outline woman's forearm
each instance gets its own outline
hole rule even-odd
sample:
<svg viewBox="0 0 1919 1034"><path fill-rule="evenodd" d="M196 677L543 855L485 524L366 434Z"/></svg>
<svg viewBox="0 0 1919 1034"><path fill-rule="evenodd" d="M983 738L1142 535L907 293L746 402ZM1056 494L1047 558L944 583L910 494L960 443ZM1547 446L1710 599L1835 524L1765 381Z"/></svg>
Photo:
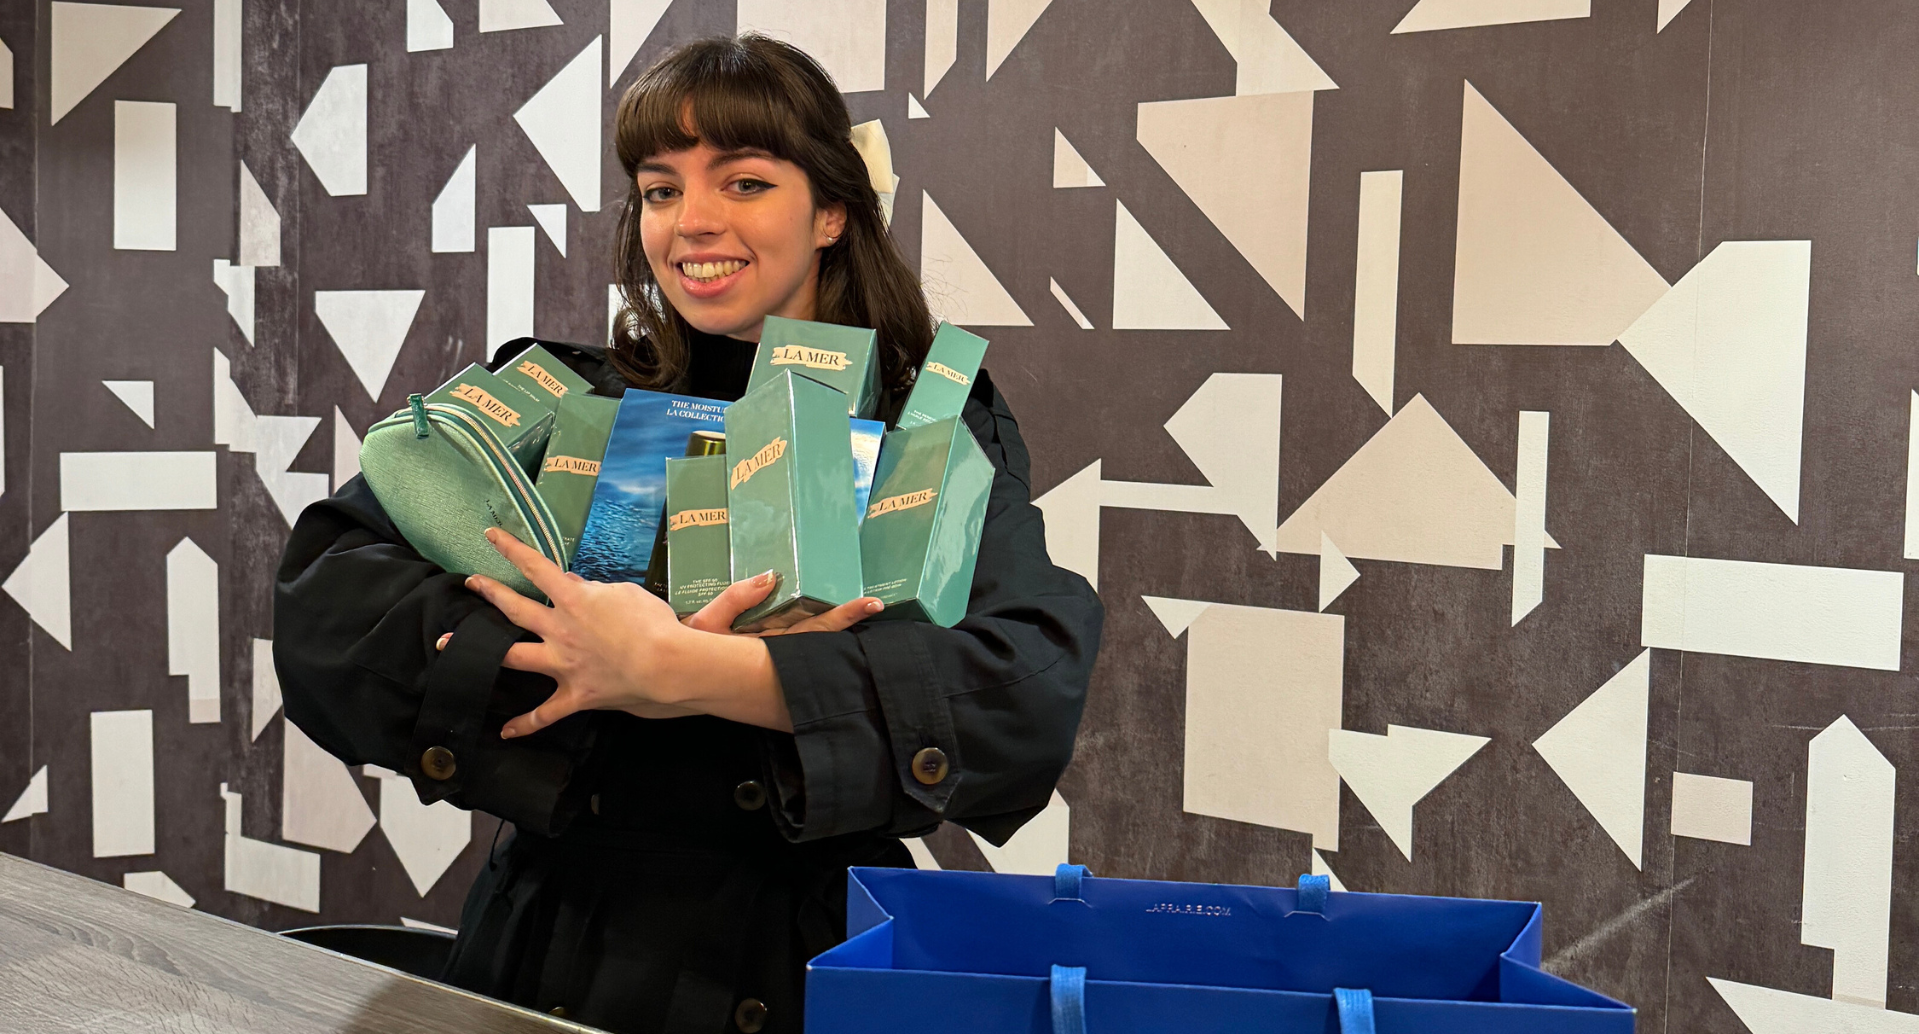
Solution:
<svg viewBox="0 0 1919 1034"><path fill-rule="evenodd" d="M792 721L780 681L764 642L756 637L723 635L690 630L676 638L666 662L667 671L659 688L647 694L667 704L737 722L791 733Z"/></svg>

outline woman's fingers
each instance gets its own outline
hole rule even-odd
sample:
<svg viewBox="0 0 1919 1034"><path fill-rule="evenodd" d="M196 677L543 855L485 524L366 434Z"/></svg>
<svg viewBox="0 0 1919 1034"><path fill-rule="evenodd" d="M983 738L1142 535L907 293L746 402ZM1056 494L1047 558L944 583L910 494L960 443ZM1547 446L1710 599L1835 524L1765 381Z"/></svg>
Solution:
<svg viewBox="0 0 1919 1034"><path fill-rule="evenodd" d="M684 624L698 630L729 635L733 622L739 615L766 598L778 582L776 572L768 571L757 576L735 582L693 615L685 619Z"/></svg>
<svg viewBox="0 0 1919 1034"><path fill-rule="evenodd" d="M502 661L502 667L545 674L558 678L560 673L552 654L551 647L544 643L517 643L509 647Z"/></svg>
<svg viewBox="0 0 1919 1034"><path fill-rule="evenodd" d="M560 567L536 550L528 546L509 533L497 528L488 528L485 534L489 542L535 586L557 604L560 596L568 591L576 583L568 581Z"/></svg>
<svg viewBox="0 0 1919 1034"><path fill-rule="evenodd" d="M580 696L562 687L538 707L507 722L502 729L501 739L511 739L532 734L582 709Z"/></svg>
<svg viewBox="0 0 1919 1034"><path fill-rule="evenodd" d="M521 628L543 635L550 631L549 621L551 609L526 597L509 587L489 577L475 574L468 577L465 582L467 587L494 605L514 624Z"/></svg>
<svg viewBox="0 0 1919 1034"><path fill-rule="evenodd" d="M875 597L862 597L817 615L809 617L786 628L766 633L767 635L844 630L883 610L883 603Z"/></svg>
<svg viewBox="0 0 1919 1034"><path fill-rule="evenodd" d="M435 645L436 651L444 651L452 636L452 632L441 634Z"/></svg>

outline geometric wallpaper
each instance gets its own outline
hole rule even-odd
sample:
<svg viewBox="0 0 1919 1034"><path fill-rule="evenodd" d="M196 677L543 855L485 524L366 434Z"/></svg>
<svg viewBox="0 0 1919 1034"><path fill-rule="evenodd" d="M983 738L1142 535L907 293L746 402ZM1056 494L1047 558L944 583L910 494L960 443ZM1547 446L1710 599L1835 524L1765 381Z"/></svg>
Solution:
<svg viewBox="0 0 1919 1034"><path fill-rule="evenodd" d="M402 777L339 765L281 718L270 663L270 580L292 518L354 472L359 434L505 338L605 339L612 231L626 189L608 143L619 91L676 42L749 27L789 37L819 57L891 146L894 232L941 314L993 340L988 365L1023 425L1053 557L1101 589L1108 626L1074 762L1051 807L1000 849L949 826L912 845L923 865L1041 871L1067 856L1109 876L1279 884L1318 870L1355 889L1542 900L1549 969L1638 1006L1642 1031L1919 1031L1919 913L1913 845L1919 706L1904 577L1919 554L1918 356L1919 18L1905 4L1721 0L396 0L359 4L186 0L123 6L37 1L0 5L0 817L0 849L269 928L347 921L450 923L499 823L418 800Z"/></svg>

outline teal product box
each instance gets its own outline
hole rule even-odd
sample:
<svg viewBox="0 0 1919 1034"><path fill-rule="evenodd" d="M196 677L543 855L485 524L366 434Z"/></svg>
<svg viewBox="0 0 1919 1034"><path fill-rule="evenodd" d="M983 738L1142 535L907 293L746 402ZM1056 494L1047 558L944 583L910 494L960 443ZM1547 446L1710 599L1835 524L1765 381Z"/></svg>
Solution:
<svg viewBox="0 0 1919 1034"><path fill-rule="evenodd" d="M570 391L558 397L554 426L537 477L536 488L558 523L569 565L576 554L591 510L601 464L613 426L621 407L621 400Z"/></svg>
<svg viewBox="0 0 1919 1034"><path fill-rule="evenodd" d="M924 620L949 628L965 615L995 469L962 419L955 416L930 424L888 432L882 449L875 484L859 534L866 595L879 598L886 606L877 618Z"/></svg>
<svg viewBox="0 0 1919 1034"><path fill-rule="evenodd" d="M879 381L875 330L767 316L764 322L760 341L747 389L749 393L789 370L843 392L846 397L850 417L871 419L878 407Z"/></svg>
<svg viewBox="0 0 1919 1034"><path fill-rule="evenodd" d="M535 344L517 355L499 370L495 375L551 408L557 408L561 401L570 395L581 396L590 394L593 385L542 347Z"/></svg>
<svg viewBox="0 0 1919 1034"><path fill-rule="evenodd" d="M960 416L984 358L989 342L951 324L941 322L896 425L901 430L933 423L948 417Z"/></svg>
<svg viewBox="0 0 1919 1034"><path fill-rule="evenodd" d="M838 390L788 371L758 386L727 409L725 419L729 465L727 482L732 579L736 581L772 570L779 579L767 598L735 619L734 630L750 632L782 627L860 597L862 588L859 531L846 396Z"/></svg>
<svg viewBox="0 0 1919 1034"><path fill-rule="evenodd" d="M682 618L698 611L731 584L726 454L716 454L666 460L667 523L667 599Z"/></svg>
<svg viewBox="0 0 1919 1034"><path fill-rule="evenodd" d="M461 408L482 418L482 422L507 449L525 472L532 476L546 447L555 419L554 407L527 393L518 386L490 372L481 364L473 364L425 397L424 402L448 404Z"/></svg>
<svg viewBox="0 0 1919 1034"><path fill-rule="evenodd" d="M684 454L689 436L696 431L723 432L727 402L635 389L628 389L622 399L603 455L589 513L572 569L586 579L607 582L630 581L644 584L666 501L665 462Z"/></svg>

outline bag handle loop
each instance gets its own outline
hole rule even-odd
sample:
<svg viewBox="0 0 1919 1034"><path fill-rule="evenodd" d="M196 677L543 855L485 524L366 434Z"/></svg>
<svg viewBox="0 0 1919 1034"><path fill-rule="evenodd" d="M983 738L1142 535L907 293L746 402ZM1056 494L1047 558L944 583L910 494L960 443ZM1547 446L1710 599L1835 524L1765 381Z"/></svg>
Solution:
<svg viewBox="0 0 1919 1034"><path fill-rule="evenodd" d="M1299 912L1323 915L1330 893L1330 877L1323 875L1301 874L1297 884L1295 912Z"/></svg>
<svg viewBox="0 0 1919 1034"><path fill-rule="evenodd" d="M1337 988L1333 993L1341 1034L1375 1034L1375 1025L1372 994L1369 990Z"/></svg>
<svg viewBox="0 0 1919 1034"><path fill-rule="evenodd" d="M1051 967L1050 984L1051 1014L1053 1034L1086 1034L1084 997L1087 970L1083 967L1068 967L1055 964Z"/></svg>
<svg viewBox="0 0 1919 1034"><path fill-rule="evenodd" d="M1054 879L1054 900L1083 900L1082 883L1086 879L1092 876L1091 870L1086 865L1061 863L1056 868Z"/></svg>

